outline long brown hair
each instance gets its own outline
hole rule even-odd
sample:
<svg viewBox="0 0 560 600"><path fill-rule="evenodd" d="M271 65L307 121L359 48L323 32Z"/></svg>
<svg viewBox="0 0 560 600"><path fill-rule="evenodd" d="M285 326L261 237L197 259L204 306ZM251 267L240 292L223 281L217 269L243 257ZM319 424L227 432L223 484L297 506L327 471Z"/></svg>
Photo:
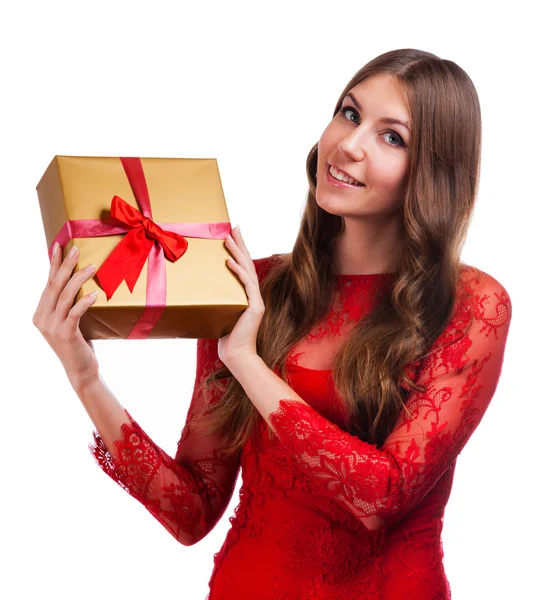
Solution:
<svg viewBox="0 0 560 600"><path fill-rule="evenodd" d="M382 54L365 65L351 79L342 92L332 115L337 114L348 91L367 78L379 74L390 74L400 82L411 117L410 159L401 211L404 236L398 263L386 269L395 274L391 289L353 329L351 335L335 357L332 378L349 416L349 432L363 440L381 446L395 424L411 389L424 392L423 386L416 385L407 370L429 354L435 342L450 321L459 296L462 269L468 267L459 261L478 191L481 149L481 116L478 96L470 77L455 63L427 52L413 49L399 49ZM309 186L306 206L292 252L279 258L260 284L265 311L257 337L257 352L270 369L278 367L280 376L287 382L284 362L294 344L309 332L317 321L327 314L337 280L333 262L333 245L342 228L342 217L325 212L315 201L318 143L308 153L306 169ZM223 365L205 379L205 389L223 391L218 402L209 403L204 417L192 425L209 433L219 432L223 437L223 455L237 453L249 438L261 416L230 371Z"/></svg>

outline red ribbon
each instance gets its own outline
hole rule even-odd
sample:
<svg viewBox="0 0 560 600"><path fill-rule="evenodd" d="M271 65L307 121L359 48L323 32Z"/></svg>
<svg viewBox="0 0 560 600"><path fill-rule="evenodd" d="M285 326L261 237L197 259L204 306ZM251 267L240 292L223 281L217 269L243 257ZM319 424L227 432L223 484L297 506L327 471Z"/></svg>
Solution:
<svg viewBox="0 0 560 600"><path fill-rule="evenodd" d="M131 229L113 250L96 273L97 279L109 300L124 279L131 294L138 279L154 243L158 242L164 251L165 257L172 262L178 260L186 251L189 243L181 236L172 232L165 231L151 219L144 216L135 208L118 196L114 196L111 205L110 216Z"/></svg>

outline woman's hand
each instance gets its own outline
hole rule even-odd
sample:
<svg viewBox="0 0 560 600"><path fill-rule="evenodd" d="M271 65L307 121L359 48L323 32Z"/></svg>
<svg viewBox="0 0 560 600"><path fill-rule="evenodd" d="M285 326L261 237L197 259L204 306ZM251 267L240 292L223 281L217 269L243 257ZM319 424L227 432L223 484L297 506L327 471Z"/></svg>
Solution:
<svg viewBox="0 0 560 600"><path fill-rule="evenodd" d="M88 271L88 266L72 275L79 253L77 246L73 247L77 250L73 256L69 254L61 264L62 249L58 248L58 252L53 253L48 280L32 320L62 363L73 387L77 391L78 387L97 376L99 367L91 342L85 340L78 326L80 318L95 301L97 297L84 296L73 306L76 295L85 282L94 275L94 271Z"/></svg>
<svg viewBox="0 0 560 600"><path fill-rule="evenodd" d="M230 333L219 339L218 344L218 355L221 361L227 366L230 361L237 360L240 356L256 354L256 342L257 334L265 309L260 292L259 282L253 261L247 249L239 231L237 227L232 230L233 237L229 236L226 241L226 247L234 257L227 260L228 265L238 276L244 285L249 301L249 306L243 313Z"/></svg>

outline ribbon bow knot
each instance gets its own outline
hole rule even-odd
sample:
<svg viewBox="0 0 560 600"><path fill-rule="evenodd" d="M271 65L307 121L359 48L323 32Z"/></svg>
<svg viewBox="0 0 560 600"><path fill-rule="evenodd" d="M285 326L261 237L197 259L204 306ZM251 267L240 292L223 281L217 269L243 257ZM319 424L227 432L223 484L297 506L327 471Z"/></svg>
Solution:
<svg viewBox="0 0 560 600"><path fill-rule="evenodd" d="M96 273L96 278L109 300L124 279L128 288L132 292L152 248L156 242L160 244L167 259L175 263L186 251L189 243L179 234L164 230L151 219L143 214L120 197L115 195L112 200L110 213L111 217L130 230L108 256Z"/></svg>

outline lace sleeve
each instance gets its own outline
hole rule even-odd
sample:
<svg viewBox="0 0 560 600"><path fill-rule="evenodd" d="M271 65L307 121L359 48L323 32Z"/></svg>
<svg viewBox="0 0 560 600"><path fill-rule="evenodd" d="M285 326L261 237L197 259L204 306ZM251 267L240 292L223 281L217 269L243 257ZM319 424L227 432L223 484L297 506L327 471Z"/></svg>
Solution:
<svg viewBox="0 0 560 600"><path fill-rule="evenodd" d="M411 391L402 414L382 447L367 443L347 433L306 404L295 400L281 400L278 409L269 416L272 429L303 471L317 481L322 492L348 509L370 529L381 520L384 526L399 520L419 503L455 460L480 422L494 394L500 376L511 317L511 301L506 290L491 276L484 274L469 301L470 313L475 318L466 335L461 329L465 324L465 307L459 308L423 363L416 383L426 386L425 394Z"/></svg>
<svg viewBox="0 0 560 600"><path fill-rule="evenodd" d="M222 364L217 355L217 339L198 339L197 344L197 358L196 377L190 406L174 459L154 443L126 410L130 422L122 423L120 439L114 441L110 452L96 430L93 434L94 441L88 447L99 466L128 493L142 504L178 541L187 546L194 544L210 532L225 511L233 493L239 468L239 455L225 458L219 455L216 449L220 441L217 435L202 435L191 431L190 423L194 415L204 410L206 406L201 386L203 378ZM220 390L215 390L211 396L215 399L219 398Z"/></svg>

